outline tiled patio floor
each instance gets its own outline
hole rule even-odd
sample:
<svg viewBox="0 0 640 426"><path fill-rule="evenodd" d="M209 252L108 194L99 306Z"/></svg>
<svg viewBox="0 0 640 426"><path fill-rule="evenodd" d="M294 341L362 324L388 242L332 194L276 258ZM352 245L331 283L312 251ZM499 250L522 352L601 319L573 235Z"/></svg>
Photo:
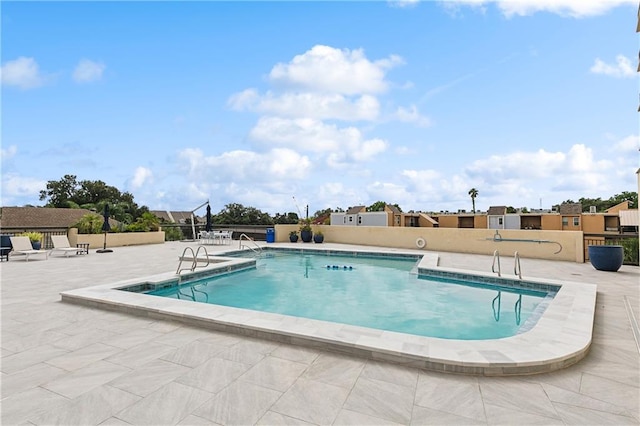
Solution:
<svg viewBox="0 0 640 426"><path fill-rule="evenodd" d="M1 374L1 424L79 424L84 425L153 424L223 424L322 424L457 424L640 424L640 357L628 311L640 315L640 267L623 266L618 273L601 272L586 264L522 259L523 276L542 277L598 284L598 293L593 343L588 357L572 367L551 374L501 378L446 375L282 344L236 336L161 320L154 320L59 302L62 291L176 270L179 256L188 243L177 242L151 246L114 248L114 252L67 258L54 256L46 260L13 260L1 264L2 293ZM490 269L492 258L485 256L440 253L440 266L486 271Z"/></svg>

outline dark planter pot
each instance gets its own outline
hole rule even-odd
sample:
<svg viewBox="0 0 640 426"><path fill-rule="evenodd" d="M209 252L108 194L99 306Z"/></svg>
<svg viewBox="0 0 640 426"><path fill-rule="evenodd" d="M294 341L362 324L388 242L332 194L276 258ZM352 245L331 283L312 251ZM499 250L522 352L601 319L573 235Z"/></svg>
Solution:
<svg viewBox="0 0 640 426"><path fill-rule="evenodd" d="M298 235L290 235L289 240L290 238L290 242L295 243L298 241Z"/></svg>
<svg viewBox="0 0 640 426"><path fill-rule="evenodd" d="M33 249L36 250L40 250L41 248L41 242L39 241L32 241L31 244Z"/></svg>
<svg viewBox="0 0 640 426"><path fill-rule="evenodd" d="M624 253L623 246L617 245L590 245L588 248L590 262L597 270L617 272L623 263Z"/></svg>
<svg viewBox="0 0 640 426"><path fill-rule="evenodd" d="M313 237L313 232L309 230L302 230L300 233L301 238L303 242L311 242L311 241Z"/></svg>
<svg viewBox="0 0 640 426"><path fill-rule="evenodd" d="M322 235L314 234L313 239L315 243L322 243L324 239L324 236Z"/></svg>

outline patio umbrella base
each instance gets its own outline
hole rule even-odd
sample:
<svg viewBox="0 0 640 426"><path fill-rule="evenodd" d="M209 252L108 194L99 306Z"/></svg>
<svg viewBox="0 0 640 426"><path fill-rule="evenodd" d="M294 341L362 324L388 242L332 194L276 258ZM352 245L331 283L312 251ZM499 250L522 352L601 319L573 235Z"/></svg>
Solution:
<svg viewBox="0 0 640 426"><path fill-rule="evenodd" d="M97 252L95 253L110 253L114 251L110 249L100 249L95 251Z"/></svg>

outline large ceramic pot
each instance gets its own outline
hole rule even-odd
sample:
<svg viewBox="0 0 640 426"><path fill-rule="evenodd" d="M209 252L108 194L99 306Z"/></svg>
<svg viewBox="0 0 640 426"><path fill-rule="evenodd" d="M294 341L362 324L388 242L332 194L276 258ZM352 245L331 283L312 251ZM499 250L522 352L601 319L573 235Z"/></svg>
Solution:
<svg viewBox="0 0 640 426"><path fill-rule="evenodd" d="M41 248L41 241L31 241L32 248L35 250L40 250Z"/></svg>
<svg viewBox="0 0 640 426"><path fill-rule="evenodd" d="M313 237L314 242L317 243L322 243L324 239L324 238L323 234L314 234Z"/></svg>
<svg viewBox="0 0 640 426"><path fill-rule="evenodd" d="M588 248L590 263L598 270L615 272L622 266L624 257L624 251L623 246L617 245L590 245Z"/></svg>
<svg viewBox="0 0 640 426"><path fill-rule="evenodd" d="M311 242L311 241L313 237L313 232L310 230L301 230L300 232L300 236L303 242Z"/></svg>

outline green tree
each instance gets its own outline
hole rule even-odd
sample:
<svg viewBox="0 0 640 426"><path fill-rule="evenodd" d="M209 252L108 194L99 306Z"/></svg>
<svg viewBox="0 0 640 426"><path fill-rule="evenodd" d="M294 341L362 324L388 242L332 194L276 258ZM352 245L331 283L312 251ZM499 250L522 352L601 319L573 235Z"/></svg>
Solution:
<svg viewBox="0 0 640 426"><path fill-rule="evenodd" d="M96 213L90 213L83 215L77 223L72 226L77 228L79 233L84 234L98 234L102 232L102 227L104 220L104 218Z"/></svg>
<svg viewBox="0 0 640 426"><path fill-rule="evenodd" d="M40 191L40 200L47 200L45 207L66 208L83 208L100 212L104 210L105 204L109 204L111 217L125 224L130 224L150 210L145 206L139 207L134 201L133 195L128 192L121 193L116 187L110 186L102 181L95 181L85 180L78 182L75 175L65 175L60 181L47 181L46 190Z"/></svg>
<svg viewBox="0 0 640 426"><path fill-rule="evenodd" d="M297 224L299 221L299 217L297 213L292 212L288 212L283 214L277 213L276 214L273 218L274 225L275 224Z"/></svg>
<svg viewBox="0 0 640 426"><path fill-rule="evenodd" d="M402 210L398 204L391 204L384 201L376 201L376 202L367 207L365 210L369 212L384 211L386 205L391 205L395 207L401 212L402 212Z"/></svg>
<svg viewBox="0 0 640 426"><path fill-rule="evenodd" d="M611 204L607 208L614 206L620 203L625 201L629 201L629 207L632 209L638 209L638 192L623 191L621 194L617 194L611 197L607 201Z"/></svg>
<svg viewBox="0 0 640 426"><path fill-rule="evenodd" d="M69 207L69 202L77 191L78 185L75 175L66 175L59 181L48 181L45 190L40 191L39 199L41 200L49 199L45 207L65 208Z"/></svg>
<svg viewBox="0 0 640 426"><path fill-rule="evenodd" d="M252 207L246 207L241 204L236 203L226 204L225 208L212 218L212 222L219 224L235 224L258 225L273 225L273 220L270 215Z"/></svg>
<svg viewBox="0 0 640 426"><path fill-rule="evenodd" d="M471 188L468 193L470 196L472 200L472 210L474 214L476 211L475 204L475 200L479 193L479 191L475 188Z"/></svg>

